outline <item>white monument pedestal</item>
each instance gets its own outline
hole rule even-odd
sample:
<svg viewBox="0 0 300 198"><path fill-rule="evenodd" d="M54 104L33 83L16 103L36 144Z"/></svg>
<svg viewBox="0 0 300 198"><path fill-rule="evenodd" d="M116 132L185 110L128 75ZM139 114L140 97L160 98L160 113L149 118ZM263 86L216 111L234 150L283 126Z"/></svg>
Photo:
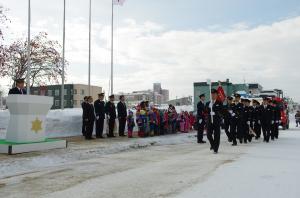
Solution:
<svg viewBox="0 0 300 198"><path fill-rule="evenodd" d="M7 99L7 105L10 112L10 119L5 140L0 140L0 153L5 153L12 154L28 152L35 151L39 151L49 149L62 148L66 148L67 144L66 140L62 140L46 139L45 132L46 116L51 107L53 103L53 98L51 97L30 95L9 95Z"/></svg>

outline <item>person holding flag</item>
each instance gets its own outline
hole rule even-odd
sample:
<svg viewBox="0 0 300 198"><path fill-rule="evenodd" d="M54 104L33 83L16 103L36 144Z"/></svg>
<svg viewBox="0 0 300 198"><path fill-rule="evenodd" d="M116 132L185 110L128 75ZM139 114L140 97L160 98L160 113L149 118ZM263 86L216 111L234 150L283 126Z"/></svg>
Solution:
<svg viewBox="0 0 300 198"><path fill-rule="evenodd" d="M211 146L210 149L214 151L214 154L217 154L219 149L220 142L221 122L223 115L222 116L223 109L223 105L220 101L216 100L218 99L218 92L216 89L212 89L211 92L211 101L206 103L205 109L211 117L211 119L208 119L207 127L208 129L207 133L207 137L209 141Z"/></svg>

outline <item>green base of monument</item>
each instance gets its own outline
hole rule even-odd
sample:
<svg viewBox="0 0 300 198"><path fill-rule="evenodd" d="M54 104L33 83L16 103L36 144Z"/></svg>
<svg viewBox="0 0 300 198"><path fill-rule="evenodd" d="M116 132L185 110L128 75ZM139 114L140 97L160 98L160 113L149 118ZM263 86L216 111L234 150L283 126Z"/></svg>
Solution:
<svg viewBox="0 0 300 198"><path fill-rule="evenodd" d="M0 153L1 153L10 154L8 155L23 153L30 152L47 150L52 149L66 148L67 146L67 142L66 140L50 139L45 139L45 141L37 142L22 142L24 143L9 142L5 140L0 140Z"/></svg>

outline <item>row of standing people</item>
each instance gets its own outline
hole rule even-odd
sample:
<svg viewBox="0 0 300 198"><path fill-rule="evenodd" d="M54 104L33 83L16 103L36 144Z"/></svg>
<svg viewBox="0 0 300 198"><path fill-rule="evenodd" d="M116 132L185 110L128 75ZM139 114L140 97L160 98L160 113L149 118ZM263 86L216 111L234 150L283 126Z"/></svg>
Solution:
<svg viewBox="0 0 300 198"><path fill-rule="evenodd" d="M127 109L124 96L120 96L120 100L117 105L118 114L117 114L115 105L114 101L115 99L114 95L109 96L109 101L105 103L104 98L104 93L100 93L102 94L98 94L98 99L93 103L93 97L89 96L84 97L84 101L82 104L83 113L82 118L83 118L82 123L82 133L87 140L91 140L94 128L94 125L96 125L96 138L104 138L103 134L104 126L104 121L107 120L108 128L109 128L107 136L109 138L115 137L114 132L115 125L115 121L118 117L119 123L119 136L125 136L125 129L127 117Z"/></svg>
<svg viewBox="0 0 300 198"><path fill-rule="evenodd" d="M263 133L264 142L268 143L270 139L273 140L277 139L279 135L279 127L281 120L280 107L278 106L276 101L273 101L269 98L264 98L261 105L257 100L253 100L251 106L251 101L247 99L241 99L240 94L235 94L235 98L227 97L227 101L225 105L220 101L218 99L218 91L212 88L211 93L212 101L205 103L205 94L200 95L200 101L197 105L197 115L198 135L197 133L198 143L206 143L203 139L203 133L205 128L207 128L207 139L209 140L211 147L210 149L214 151L214 153L218 153L220 142L220 136L221 128L224 128L226 134L229 142L232 142L232 146L237 146L238 141L241 144L251 142L253 138L259 139Z"/></svg>
<svg viewBox="0 0 300 198"><path fill-rule="evenodd" d="M195 117L191 111L191 113L185 112L178 113L173 105L169 105L168 110L160 110L152 106L150 106L148 101L144 101L139 104L136 109L136 117L131 110L127 110L125 102L125 96L121 96L116 109L114 101L115 99L114 95L109 96L109 100L106 104L104 101L104 93L98 95L98 99L94 102L92 96L85 97L82 104L83 116L82 132L86 139L93 139L92 136L95 122L96 128L96 138L104 138L103 134L105 118L107 120L108 130L107 138L114 137L115 120L118 119L119 123L119 136L125 136L125 128L127 123L128 135L129 138L133 137L133 131L136 126L138 129L138 137L144 137L158 135L171 134L179 131L184 132L188 132L192 130L195 122Z"/></svg>

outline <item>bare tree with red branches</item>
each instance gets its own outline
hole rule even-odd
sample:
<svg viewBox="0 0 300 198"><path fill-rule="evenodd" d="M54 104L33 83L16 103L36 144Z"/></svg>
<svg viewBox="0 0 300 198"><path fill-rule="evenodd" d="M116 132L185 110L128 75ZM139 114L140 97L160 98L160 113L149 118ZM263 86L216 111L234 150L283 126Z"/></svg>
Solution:
<svg viewBox="0 0 300 198"><path fill-rule="evenodd" d="M36 85L41 85L49 83L58 83L61 77L62 73L62 67L63 59L59 51L61 51L61 47L57 41L49 40L46 32L41 32L31 40L30 44L31 46L31 55L30 53L31 61L31 86ZM17 40L10 45L4 48L5 61L0 67L0 77L9 77L13 79L24 78L26 75L28 67L27 61L27 41ZM64 64L67 65L67 63Z"/></svg>

